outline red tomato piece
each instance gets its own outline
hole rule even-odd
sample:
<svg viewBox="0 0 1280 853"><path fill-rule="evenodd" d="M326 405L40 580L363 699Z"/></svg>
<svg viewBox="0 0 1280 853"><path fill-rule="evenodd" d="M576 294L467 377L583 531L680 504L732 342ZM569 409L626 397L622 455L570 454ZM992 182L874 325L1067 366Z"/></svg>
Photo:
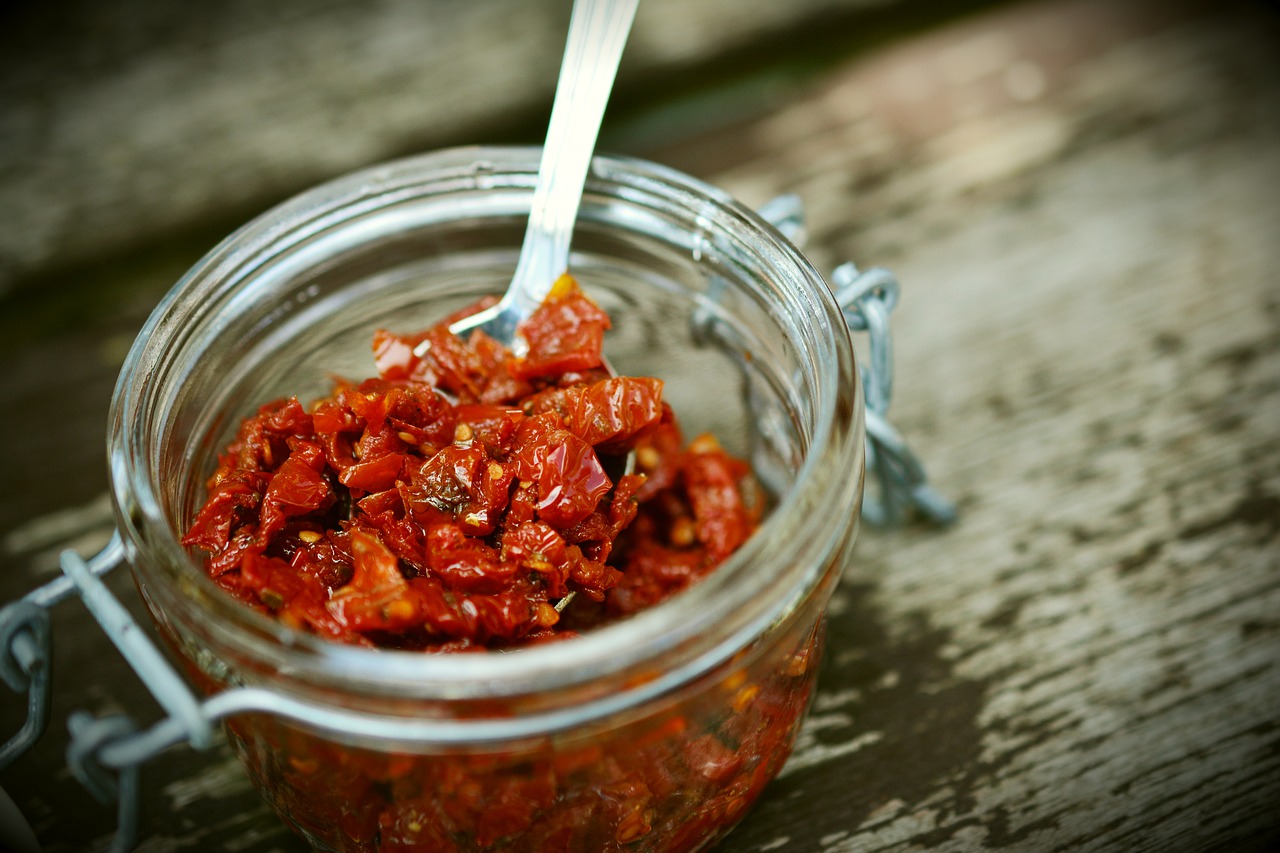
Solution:
<svg viewBox="0 0 1280 853"><path fill-rule="evenodd" d="M515 474L513 470L490 458L482 447L473 444L467 446L451 445L441 449L411 474L406 492L406 507L421 521L426 521L434 510L448 514L472 535L485 536L494 531L509 500L511 483Z"/></svg>
<svg viewBox="0 0 1280 853"><path fill-rule="evenodd" d="M473 438L483 444L490 454L496 457L503 457L510 451L515 434L520 424L524 419L524 413L518 408L481 403L459 405L455 410L455 424L465 424L471 431Z"/></svg>
<svg viewBox="0 0 1280 853"><path fill-rule="evenodd" d="M336 639L345 639L348 634L344 626L327 611L325 604L327 593L322 583L313 575L297 572L283 560L254 554L246 556L242 564L241 577L246 585L255 590L258 600L286 624L296 629L308 629L316 633Z"/></svg>
<svg viewBox="0 0 1280 853"><path fill-rule="evenodd" d="M435 385L465 402L478 401L489 377L493 374L503 358L503 349L480 331L474 331L466 341L450 332L447 326L436 326L427 332L425 343L427 347L426 355L434 366Z"/></svg>
<svg viewBox="0 0 1280 853"><path fill-rule="evenodd" d="M538 494L537 512L540 518L557 528L569 527L585 519L593 510L612 485L593 449L584 441L558 425L558 417L550 413L529 417L519 428L513 453L516 477L536 484Z"/></svg>
<svg viewBox="0 0 1280 853"><path fill-rule="evenodd" d="M398 335L379 328L373 335L373 349L375 366L379 375L385 379L392 380L413 379L417 381L430 381L430 377L423 359L417 354L416 349L423 340L424 335Z"/></svg>
<svg viewBox="0 0 1280 853"><path fill-rule="evenodd" d="M510 587L512 579L519 569L519 564L503 560L499 552L481 540L467 535L459 525L435 525L427 531L426 544L427 564L432 575L441 579L452 589L489 594L498 593Z"/></svg>
<svg viewBox="0 0 1280 853"><path fill-rule="evenodd" d="M183 544L189 547L198 547L215 554L227 547L235 529L247 523L256 531L256 515L270 476L251 471L231 470L222 472L210 488L208 497L183 538Z"/></svg>
<svg viewBox="0 0 1280 853"><path fill-rule="evenodd" d="M656 426L663 417L661 380L641 377L613 377L590 384L553 389L535 397L531 413L554 411L561 415L568 430L600 450L614 453L625 452L636 437Z"/></svg>
<svg viewBox="0 0 1280 853"><path fill-rule="evenodd" d="M511 364L508 369L517 378L544 377L568 371L586 370L601 367L603 334L611 325L608 315L582 292L572 277L564 274L554 285L545 302L519 326L518 333L527 344L528 350L524 357Z"/></svg>
<svg viewBox="0 0 1280 853"><path fill-rule="evenodd" d="M366 492L380 492L391 488L399 477L402 469L410 457L401 453L388 453L367 462L358 462L347 467L339 476L339 480L343 485Z"/></svg>
<svg viewBox="0 0 1280 853"><path fill-rule="evenodd" d="M296 397L291 397L260 409L260 419L265 430L285 437L308 434L311 426L310 417Z"/></svg>
<svg viewBox="0 0 1280 853"><path fill-rule="evenodd" d="M682 470L686 491L696 522L696 536L707 549L709 558L717 563L733 552L754 529L755 519L745 505L738 483L750 472L746 465L723 452L713 438L704 435L690 445L697 450L686 455Z"/></svg>
<svg viewBox="0 0 1280 853"><path fill-rule="evenodd" d="M422 622L421 609L415 596L410 595L408 583L400 571L397 557L373 532L358 528L351 531L350 538L353 560L353 574L349 583L333 592L326 608L340 624L355 631L400 630Z"/></svg>
<svg viewBox="0 0 1280 853"><path fill-rule="evenodd" d="M351 433L360 431L364 423L346 406L336 400L325 400L317 404L312 414L312 424L315 432L322 435L331 435L344 432Z"/></svg>
<svg viewBox="0 0 1280 853"><path fill-rule="evenodd" d="M289 439L291 452L272 477L263 497L260 536L265 539L282 529L288 517L302 515L324 507L333 500L329 484L322 472L324 467L323 452L319 444L309 440Z"/></svg>

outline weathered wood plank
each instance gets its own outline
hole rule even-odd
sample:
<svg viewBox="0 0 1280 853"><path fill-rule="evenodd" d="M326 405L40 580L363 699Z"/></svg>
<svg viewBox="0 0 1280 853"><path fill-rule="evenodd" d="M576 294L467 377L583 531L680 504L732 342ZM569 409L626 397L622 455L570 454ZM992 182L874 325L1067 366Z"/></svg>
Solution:
<svg viewBox="0 0 1280 853"><path fill-rule="evenodd" d="M0 292L53 268L66 269L213 221L223 228L311 184L369 163L433 148L518 136L538 143L554 86L571 4L562 0L332 2L169 4L140 0L102 4L65 0L8 10L0 20L0 215ZM648 0L640 10L619 79L620 97L652 98L656 78L676 81L727 56L773 51L816 26L858 27L878 21L901 0L699 0ZM975 3L935 0L929 6L963 8Z"/></svg>

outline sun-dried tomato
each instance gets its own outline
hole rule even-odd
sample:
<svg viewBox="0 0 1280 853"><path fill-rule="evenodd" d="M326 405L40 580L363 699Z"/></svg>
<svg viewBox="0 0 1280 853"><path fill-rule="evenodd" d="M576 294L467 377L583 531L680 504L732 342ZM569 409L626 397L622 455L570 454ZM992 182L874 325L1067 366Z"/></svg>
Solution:
<svg viewBox="0 0 1280 853"><path fill-rule="evenodd" d="M637 438L658 424L662 417L662 381L654 378L625 376L604 379L595 383L552 389L531 398L530 413L556 412L562 419L567 430L605 453L613 452L613 448L633 446Z"/></svg>
<svg viewBox="0 0 1280 853"><path fill-rule="evenodd" d="M587 517L607 493L612 485L593 447L560 425L562 419L550 413L527 417L517 431L511 458L517 478L535 484L538 496L537 510L539 517L558 528L570 527Z"/></svg>
<svg viewBox="0 0 1280 853"><path fill-rule="evenodd" d="M207 553L207 572L237 598L300 629L345 642L430 651L502 647L566 636L657 603L710 572L754 530L760 513L749 502L749 469L706 438L686 449L659 379L608 375L602 367L601 342L610 318L566 276L517 332L528 346L519 358L480 332L461 339L448 330L464 311L418 333L379 331L373 337L373 361L379 375L357 382L337 380L330 394L306 407L293 397L268 404L242 423L208 483L208 497L190 524L183 542ZM638 470L613 482L600 458L635 450ZM563 621L553 605L571 593L582 594ZM632 833L643 827L641 812L629 818Z"/></svg>
<svg viewBox="0 0 1280 853"><path fill-rule="evenodd" d="M513 361L508 371L519 380L553 376L570 371L583 371L601 367L603 334L611 325L608 315L585 295L567 273L555 283L543 304L520 326L519 333L528 346L523 358Z"/></svg>

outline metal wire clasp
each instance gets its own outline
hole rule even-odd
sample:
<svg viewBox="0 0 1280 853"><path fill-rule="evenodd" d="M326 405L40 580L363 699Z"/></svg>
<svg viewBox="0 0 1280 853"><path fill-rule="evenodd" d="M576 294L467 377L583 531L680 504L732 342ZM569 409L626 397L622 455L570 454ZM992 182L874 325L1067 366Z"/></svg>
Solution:
<svg viewBox="0 0 1280 853"><path fill-rule="evenodd" d="M49 723L51 646L49 608L77 592L77 584L64 574L0 609L0 676L14 692L26 691L28 696L28 715L22 728L0 747L0 771L25 752L43 735ZM116 532L100 553L84 564L86 573L95 578L103 576L124 561L123 543Z"/></svg>
<svg viewBox="0 0 1280 853"><path fill-rule="evenodd" d="M28 691L28 715L23 727L0 748L0 770L24 753L43 735L49 723L51 650L48 609L75 592L169 716L159 728L162 737L139 736L134 722L122 714L95 719L86 712L74 712L68 720L71 738L66 757L73 775L97 798L105 803L117 801L118 827L112 845L112 851L132 850L137 834L138 765L170 744L185 740L198 749L213 744L214 727L195 695L101 579L124 561L124 548L117 530L105 548L88 561L69 549L59 556L63 575L0 610L0 674L13 691Z"/></svg>
<svg viewBox="0 0 1280 853"><path fill-rule="evenodd" d="M863 497L862 517L874 526L887 527L902 523L913 508L934 524L948 524L956 519L955 506L930 485L922 464L887 418L892 396L894 367L889 316L899 302L900 286L894 274L879 267L860 272L853 263L844 263L832 272L833 291L850 331L867 333L870 362L861 366L866 408L867 466L877 491ZM796 245L802 245L806 234L803 206L798 196L790 194L774 198L760 207L758 213Z"/></svg>
<svg viewBox="0 0 1280 853"><path fill-rule="evenodd" d="M867 332L870 361L862 367L866 408L867 466L877 486L878 494L864 496L863 517L875 526L891 526L902 522L910 509L915 509L935 524L950 524L956 517L954 505L929 485L923 466L901 435L886 418L892 398L893 358L889 316L899 300L900 288L896 277L886 269L874 268L860 272L852 262L836 267L832 276L835 294L851 332Z"/></svg>

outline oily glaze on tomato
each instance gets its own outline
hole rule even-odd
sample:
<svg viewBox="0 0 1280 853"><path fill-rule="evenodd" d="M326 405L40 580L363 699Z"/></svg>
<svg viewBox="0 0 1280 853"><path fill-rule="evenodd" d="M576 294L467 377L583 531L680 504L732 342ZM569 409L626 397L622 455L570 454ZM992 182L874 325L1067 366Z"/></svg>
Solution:
<svg viewBox="0 0 1280 853"><path fill-rule="evenodd" d="M609 376L602 366L601 345L610 318L565 275L519 331L527 346L521 358L478 331L459 339L447 327L466 311L416 334L374 333L373 356L378 375L360 382L339 381L328 396L305 407L295 397L270 403L242 423L208 483L208 497L184 536L184 544L204 552L209 576L237 598L301 630L346 643L429 651L500 648L564 637L657 603L711 571L756 529L760 512L747 468L706 435L685 446L658 378ZM635 449L638 472L611 479L600 457L624 455ZM572 592L576 601L562 616L553 605Z"/></svg>

